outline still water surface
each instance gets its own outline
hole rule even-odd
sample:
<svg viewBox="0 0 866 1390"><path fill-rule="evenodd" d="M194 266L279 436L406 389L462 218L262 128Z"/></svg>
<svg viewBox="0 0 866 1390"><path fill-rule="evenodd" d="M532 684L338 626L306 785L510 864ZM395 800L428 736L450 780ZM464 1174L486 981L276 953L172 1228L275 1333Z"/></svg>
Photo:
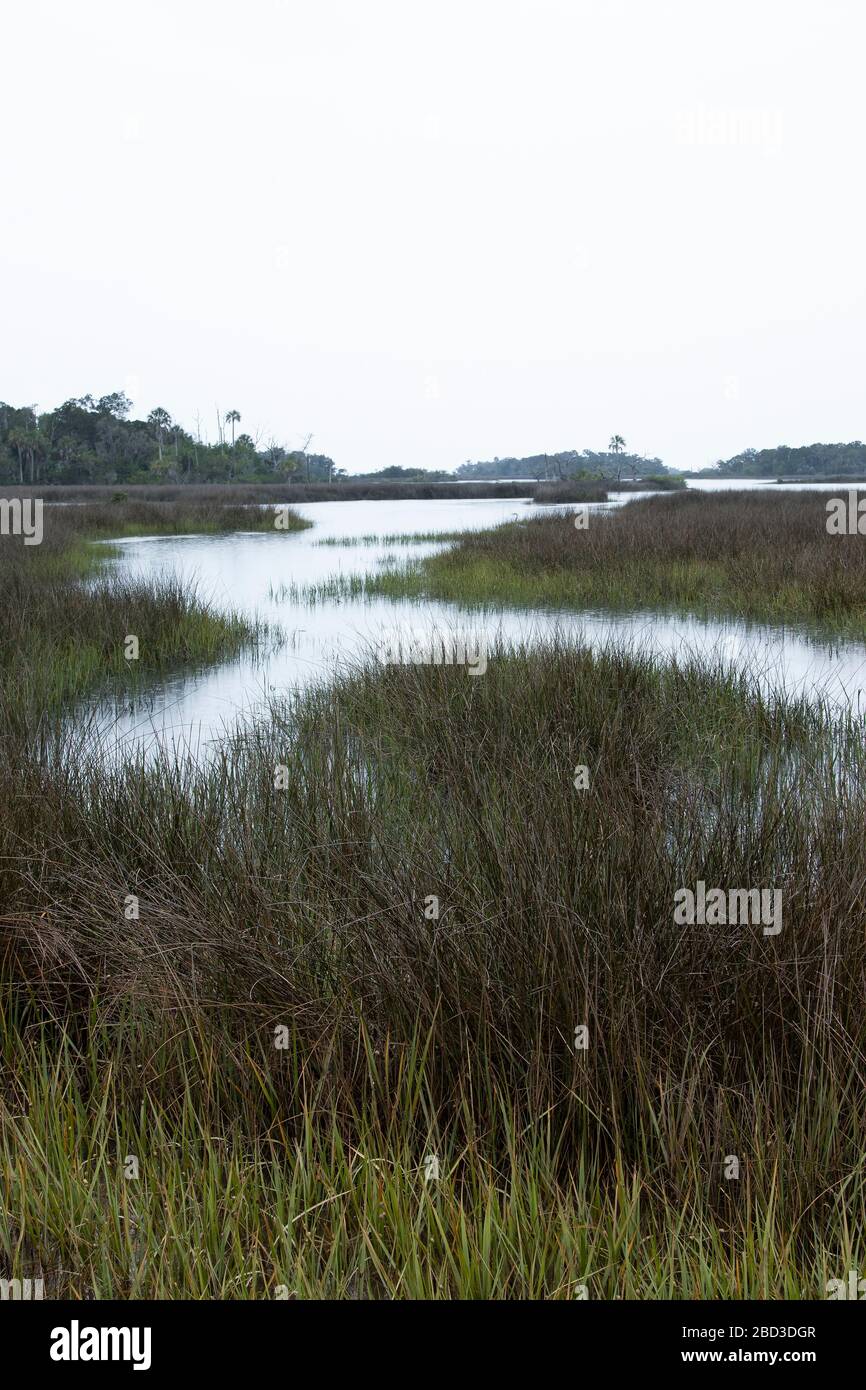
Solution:
<svg viewBox="0 0 866 1390"><path fill-rule="evenodd" d="M242 533L229 535L125 539L115 542L121 554L109 563L127 577L177 576L214 604L263 618L280 630L285 640L250 655L160 683L128 707L102 705L96 711L97 724L109 744L205 754L242 717L256 716L268 699L326 677L345 663L369 657L376 640L396 627L480 634L489 649L497 642L534 642L557 633L598 648L615 639L659 655L693 656L755 667L765 686L808 694L859 710L866 685L866 647L858 643L828 643L803 632L730 621L709 621L652 613L513 611L468 615L449 603L394 603L384 598L306 602L286 590L321 582L337 575L363 573L389 561L432 553L437 543L403 544L375 542L343 547L319 543L331 539L444 532L486 527L540 512L529 500L459 499L333 502L298 505L296 509L315 524L299 534ZM608 506L626 503L642 494L616 495Z"/></svg>

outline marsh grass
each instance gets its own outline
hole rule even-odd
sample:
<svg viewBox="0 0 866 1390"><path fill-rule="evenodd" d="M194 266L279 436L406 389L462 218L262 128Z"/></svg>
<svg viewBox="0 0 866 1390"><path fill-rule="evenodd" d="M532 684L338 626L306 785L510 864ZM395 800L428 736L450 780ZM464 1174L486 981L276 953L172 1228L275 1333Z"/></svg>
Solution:
<svg viewBox="0 0 866 1390"><path fill-rule="evenodd" d="M112 551L93 540L131 535L273 529L274 513L253 507L224 507L214 504L179 507L169 503L123 502L96 505L45 507L43 543L26 547L20 537L0 536L0 727L36 731L50 713L101 689L132 690L162 673L232 655L264 634L264 628L229 611L215 612L189 587L171 579L145 583L103 573L102 562ZM129 633L139 637L139 659L126 660L124 640ZM287 532L307 525L296 514L289 512Z"/></svg>
<svg viewBox="0 0 866 1390"><path fill-rule="evenodd" d="M134 754L107 760L93 735L59 717L67 700L112 674L117 630L147 633L159 663L222 653L250 635L178 590L119 585L95 576L86 508L56 508L42 548L0 548L0 566L13 598L0 617L0 1275L43 1276L53 1297L575 1298L739 1298L822 1297L827 1281L864 1266L866 891L866 749L861 721L809 703L757 694L749 673L660 663L637 651L559 645L490 653L483 679L452 666L364 667L272 708L269 720L237 728L207 764ZM782 888L783 932L770 939L757 927L675 927L674 892L701 879L711 886ZM860 551L833 607L834 560L815 551L805 529L792 553L794 591L812 576L830 611L853 610ZM541 578L566 541L555 517L526 527ZM524 527L460 542L500 565ZM696 528L690 561L679 532L679 564L707 559L706 514L682 513ZM660 556L651 513L639 551L647 575ZM813 521L806 507L785 520L787 540ZM574 788L575 765L587 765L590 788ZM728 1156L740 1159L739 1181L723 1177ZM575 1050L575 1027L586 1024L589 1047ZM289 768L288 787L275 787L275 766Z"/></svg>
<svg viewBox="0 0 866 1390"><path fill-rule="evenodd" d="M137 1065L160 1086L169 1067L176 1078L172 1103L126 1084L124 1038L116 1028L78 1052L65 1036L47 1043L5 1035L4 1064L20 1080L15 1123L0 1125L0 1260L19 1277L44 1276L49 1297L142 1298L575 1298L584 1287L591 1298L811 1298L842 1270L857 1267L861 1237L845 1223L863 1197L859 1173L831 1215L809 1213L793 1230L780 1176L758 1149L733 1222L709 1210L705 1190L712 1181L697 1150L686 1158L676 1201L666 1189L665 1177L600 1161L591 1149L569 1177L563 1175L554 1117L526 1126L494 1095L484 1130L442 1132L430 1120L420 1048L396 1060L375 1056L368 1038L357 1039L373 1073L388 1081L389 1107L336 1107L305 1091L304 1068L290 1055L283 1084L298 1098L290 1115L275 1114L269 1133L254 1137L261 1103L249 1089L267 1074L267 1057L249 1057L236 1069L222 1047L185 1032ZM439 1157L439 1179L425 1181L427 1154ZM138 1178L124 1177L131 1156L139 1162ZM105 1064L109 1054L121 1065L118 1077ZM792 1258L792 1241L810 1254Z"/></svg>
<svg viewBox="0 0 866 1390"><path fill-rule="evenodd" d="M585 1283L592 1297L821 1297L827 1279L863 1265L864 1143L864 748L861 725L804 703L760 699L743 678L694 666L661 666L633 651L590 652L558 646L492 656L483 680L450 667L365 668L274 709L268 722L239 730L209 766L129 758L110 768L84 750L45 769L5 747L0 772L0 886L7 1008L0 1129L0 1251L16 1274L38 1267L72 1295L266 1296L283 1284L298 1297L570 1297ZM701 877L709 884L783 888L784 931L770 939L756 927L674 927L673 892ZM590 790L574 790L575 764L590 766ZM140 1158L140 1180L122 1178L125 1155ZM427 1155L439 1157L441 1180L424 1183ZM140 920L123 917L127 893L140 896ZM740 1181L724 1181L723 1160L740 1158ZM574 1031L588 1024L589 1049L575 1052ZM285 791L273 785L277 763L291 771ZM440 897L439 918L424 916L429 894Z"/></svg>
<svg viewBox="0 0 866 1390"><path fill-rule="evenodd" d="M209 496L202 499L154 500L148 497L102 502L85 502L73 508L64 506L56 511L48 507L44 515L60 518L56 525L73 527L77 532L92 537L125 537L135 535L213 534L236 532L277 532L278 503L263 505L251 502L234 501ZM307 529L313 524L284 505L281 509L284 522L277 533L289 533Z"/></svg>
<svg viewBox="0 0 866 1390"><path fill-rule="evenodd" d="M183 508L198 505L210 506L371 500L378 501L529 497L537 485L534 481L426 481L422 478L412 481L366 480L361 477L329 482L303 482L127 485L120 493L113 486L88 484L31 486L3 485L3 495L10 497L36 496L59 501L110 503L116 498L130 502L172 502ZM604 484L588 482L579 484L586 496L605 497Z"/></svg>
<svg viewBox="0 0 866 1390"><path fill-rule="evenodd" d="M328 482L301 482L188 484L184 483L126 485L120 492L112 485L85 484L65 485L4 485L3 494L10 497L38 496L57 501L111 503L115 501L173 502L181 507L320 502L324 501L474 499L532 499L538 501L606 501L610 491L625 492L685 488L685 479L668 477L633 480L597 479L577 479L542 482L530 479L508 480L427 481L422 477L409 481L356 478Z"/></svg>
<svg viewBox="0 0 866 1390"><path fill-rule="evenodd" d="M637 480L621 480L609 479L602 483L579 479L546 482L538 484L533 491L533 502L543 504L561 504L579 502L606 502L610 492L622 492L647 491L664 492L684 490L687 485L683 477L650 477Z"/></svg>
<svg viewBox="0 0 866 1390"><path fill-rule="evenodd" d="M709 494L694 492L636 500L620 508L591 514L587 530L577 530L571 514L557 514L507 524L484 532L466 532L455 546L441 553L365 575L339 577L327 597L379 594L394 598L434 598L483 608L508 605L558 609L607 608L621 611L652 608L708 616L732 616L757 621L804 624L839 636L862 639L866 633L866 537L827 535L826 493L752 491Z"/></svg>
<svg viewBox="0 0 866 1390"><path fill-rule="evenodd" d="M316 547L348 548L377 545L398 546L409 546L426 543L446 543L459 541L465 533L458 531L432 531L411 533L391 533L381 534L373 533L351 536L333 536L323 538L315 542Z"/></svg>

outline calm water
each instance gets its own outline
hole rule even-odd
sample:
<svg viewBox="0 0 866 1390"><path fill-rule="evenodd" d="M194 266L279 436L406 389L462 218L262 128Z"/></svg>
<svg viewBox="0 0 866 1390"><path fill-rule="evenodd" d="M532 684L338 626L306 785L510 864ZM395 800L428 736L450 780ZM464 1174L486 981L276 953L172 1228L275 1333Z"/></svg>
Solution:
<svg viewBox="0 0 866 1390"><path fill-rule="evenodd" d="M339 574L361 573L390 560L430 554L437 544L402 545L375 543L342 547L318 544L331 538L432 533L485 527L540 511L527 500L440 500L300 504L297 509L315 525L301 534L248 534L130 539L116 542L122 554L110 563L127 576L177 575L213 603L261 617L278 626L286 638L282 645L161 684L129 708L98 707L98 723L109 742L205 752L240 716L254 715L268 698L327 676L345 662L369 656L373 643L396 627L479 634L490 648L497 640L534 641L557 632L598 647L612 639L627 639L643 650L682 657L689 654L755 664L767 686L820 695L835 704L860 706L866 683L866 647L855 643L826 644L802 633L734 622L710 622L651 614L512 612L469 616L451 604L400 604L385 599L306 603L286 594L289 586L316 583ZM619 494L608 506L633 500L642 494Z"/></svg>

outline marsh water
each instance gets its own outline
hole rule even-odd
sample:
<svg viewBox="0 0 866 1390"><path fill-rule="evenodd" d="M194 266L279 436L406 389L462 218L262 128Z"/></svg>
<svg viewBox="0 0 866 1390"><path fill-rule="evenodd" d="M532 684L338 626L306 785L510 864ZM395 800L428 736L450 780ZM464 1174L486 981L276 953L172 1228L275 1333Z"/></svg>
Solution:
<svg viewBox="0 0 866 1390"><path fill-rule="evenodd" d="M555 634L598 648L614 640L663 656L692 656L755 669L763 685L860 709L866 687L866 645L828 641L808 632L732 621L707 621L646 611L632 613L506 610L470 613L452 604L370 598L309 600L302 590L340 576L366 573L383 564L430 554L447 541L401 542L399 537L485 528L542 511L528 500L459 499L331 502L296 505L313 526L301 533L248 533L137 538L114 541L120 553L108 563L127 577L178 577L214 605L257 616L270 624L276 640L264 642L256 652L155 684L126 705L104 704L95 709L95 723L109 746L205 754L242 718L256 717L270 698L304 687L356 662L373 659L383 633L404 627L412 632L475 633L489 650L498 644L536 643ZM628 504L643 494L619 493L601 508Z"/></svg>

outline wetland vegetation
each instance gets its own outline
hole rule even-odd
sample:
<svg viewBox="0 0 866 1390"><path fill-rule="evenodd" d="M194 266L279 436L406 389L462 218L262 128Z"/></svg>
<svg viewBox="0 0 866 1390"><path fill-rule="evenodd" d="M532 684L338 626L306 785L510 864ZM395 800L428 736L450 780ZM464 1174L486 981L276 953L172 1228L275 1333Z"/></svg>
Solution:
<svg viewBox="0 0 866 1390"><path fill-rule="evenodd" d="M562 641L491 651L481 679L456 666L363 666L272 701L267 718L237 725L210 761L125 754L112 760L67 716L87 691L124 681L123 634L141 633L153 676L229 654L257 638L255 624L167 582L162 588L101 573L94 537L195 528L195 514L122 501L107 507L50 508L42 546L0 537L5 604L0 638L0 952L3 1004L0 1110L0 1253L14 1276L43 1275L52 1295L113 1297L738 1298L821 1297L828 1280L864 1263L864 933L866 746L859 714L757 692L746 671L686 661L664 663L621 645L598 653ZM826 536L819 499L752 496L640 500L577 531L572 518L546 517L465 538L410 571L459 601L680 602L853 627L862 599L864 538ZM781 890L783 930L674 925L674 893L699 881ZM248 526L222 507L222 523Z"/></svg>
<svg viewBox="0 0 866 1390"><path fill-rule="evenodd" d="M390 597L431 598L481 606L516 605L565 609L606 608L621 610L657 609L776 623L810 624L820 631L862 639L866 628L866 546L861 536L829 536L826 529L828 493L760 490L745 492L686 493L640 499L605 513L593 512L577 527L572 513L546 515L507 523L488 531L466 533L455 546L434 555L365 575L339 576L333 587L333 593L381 593Z"/></svg>

